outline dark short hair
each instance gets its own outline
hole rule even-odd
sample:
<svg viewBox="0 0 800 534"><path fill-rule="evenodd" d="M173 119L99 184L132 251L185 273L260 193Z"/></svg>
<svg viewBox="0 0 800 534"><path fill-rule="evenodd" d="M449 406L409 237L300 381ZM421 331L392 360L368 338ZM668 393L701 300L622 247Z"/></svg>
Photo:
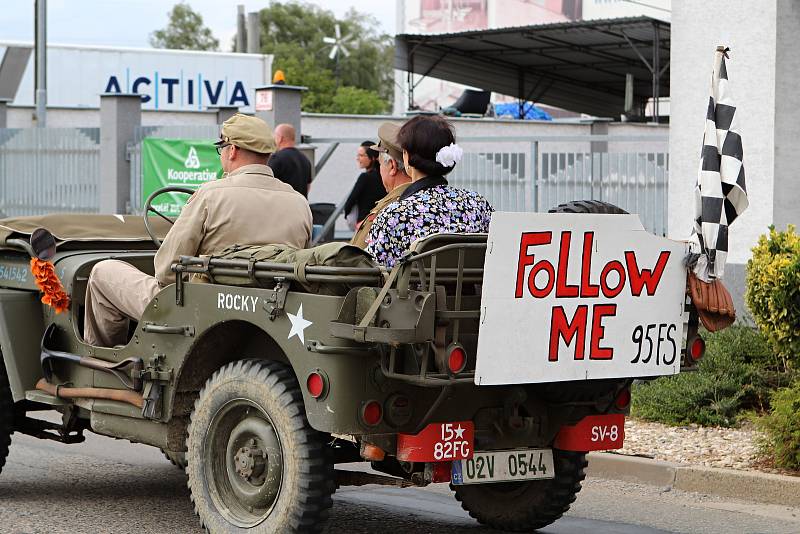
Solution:
<svg viewBox="0 0 800 534"><path fill-rule="evenodd" d="M417 115L403 124L398 133L397 140L400 147L408 153L408 161L409 165L428 175L444 175L452 171L454 167L445 167L436 161L436 154L442 148L456 142L452 125L439 115Z"/></svg>
<svg viewBox="0 0 800 534"><path fill-rule="evenodd" d="M377 168L380 164L378 159L379 155L379 152L371 148L377 143L367 140L361 143L360 146L364 148L366 154L370 160L370 164L369 168L372 169Z"/></svg>

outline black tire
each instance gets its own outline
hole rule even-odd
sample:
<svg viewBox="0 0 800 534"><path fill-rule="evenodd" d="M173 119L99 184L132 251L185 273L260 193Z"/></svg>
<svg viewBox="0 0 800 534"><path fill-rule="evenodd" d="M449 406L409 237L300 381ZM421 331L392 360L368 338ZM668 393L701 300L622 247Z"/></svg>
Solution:
<svg viewBox="0 0 800 534"><path fill-rule="evenodd" d="M15 410L13 400L7 375L5 368L2 352L0 352L0 472L2 472L8 454L11 441L11 436L14 431L14 418Z"/></svg>
<svg viewBox="0 0 800 534"><path fill-rule="evenodd" d="M574 201L562 204L550 209L547 213L605 214L627 214L628 212L612 204L606 202L594 200L583 200L581 201Z"/></svg>
<svg viewBox="0 0 800 534"><path fill-rule="evenodd" d="M584 470L588 464L584 453L553 450L554 457L555 479L522 482L498 483L456 486L451 485L457 499L468 513L480 523L496 529L517 532L527 532L547 526L560 518L575 500L585 476Z"/></svg>
<svg viewBox="0 0 800 534"><path fill-rule="evenodd" d="M328 518L335 482L332 458L324 435L311 428L307 420L300 388L290 367L279 362L246 360L232 363L221 368L206 382L194 406L187 437L188 484L196 512L204 528L212 533L320 532Z"/></svg>
<svg viewBox="0 0 800 534"><path fill-rule="evenodd" d="M185 452L176 452L160 449L165 458L171 463L178 468L185 471L187 465L186 454Z"/></svg>

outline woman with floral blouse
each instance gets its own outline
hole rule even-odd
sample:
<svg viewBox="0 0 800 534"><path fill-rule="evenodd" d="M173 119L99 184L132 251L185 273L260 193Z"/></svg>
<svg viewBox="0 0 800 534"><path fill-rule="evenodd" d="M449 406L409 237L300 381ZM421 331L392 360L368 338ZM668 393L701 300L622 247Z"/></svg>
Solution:
<svg viewBox="0 0 800 534"><path fill-rule="evenodd" d="M452 126L440 116L419 115L406 122L399 131L397 141L403 151L404 164L412 182L397 201L390 204L376 216L367 238L367 251L382 265L391 268L402 258L415 240L438 233L476 233L487 232L493 209L487 200L475 192L449 186L444 176L452 170L464 153L456 143Z"/></svg>

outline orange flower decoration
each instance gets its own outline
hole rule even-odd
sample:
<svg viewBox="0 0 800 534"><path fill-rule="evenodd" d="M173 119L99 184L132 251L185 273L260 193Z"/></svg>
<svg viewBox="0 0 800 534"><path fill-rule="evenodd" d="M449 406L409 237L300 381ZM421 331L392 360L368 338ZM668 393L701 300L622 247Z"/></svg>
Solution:
<svg viewBox="0 0 800 534"><path fill-rule="evenodd" d="M65 311L69 308L70 300L55 272L54 266L51 262L38 259L39 258L32 258L30 264L31 270L37 285L43 293L41 302L54 308L57 314Z"/></svg>

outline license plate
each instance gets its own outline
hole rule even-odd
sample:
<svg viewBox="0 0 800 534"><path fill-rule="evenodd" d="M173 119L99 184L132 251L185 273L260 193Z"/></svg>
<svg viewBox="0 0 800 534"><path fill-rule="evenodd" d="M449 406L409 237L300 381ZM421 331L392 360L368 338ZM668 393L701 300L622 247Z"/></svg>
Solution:
<svg viewBox="0 0 800 534"><path fill-rule="evenodd" d="M552 449L519 449L506 451L476 451L471 459L454 461L452 465L452 484L459 485L542 479L551 479L555 477Z"/></svg>

